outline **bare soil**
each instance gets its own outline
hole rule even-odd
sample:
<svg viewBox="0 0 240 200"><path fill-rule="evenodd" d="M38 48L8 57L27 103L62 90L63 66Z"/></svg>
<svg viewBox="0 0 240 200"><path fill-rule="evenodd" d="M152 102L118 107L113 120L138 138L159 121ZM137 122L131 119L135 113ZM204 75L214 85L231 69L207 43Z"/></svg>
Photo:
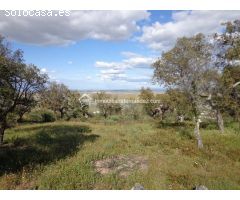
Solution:
<svg viewBox="0 0 240 200"><path fill-rule="evenodd" d="M95 161L94 164L95 170L99 173L103 175L106 175L112 173L116 173L123 177L126 177L136 170L145 171L148 169L148 161L146 157L140 156L136 156L130 155L132 156L127 156L119 155L121 156L116 156L100 160Z"/></svg>

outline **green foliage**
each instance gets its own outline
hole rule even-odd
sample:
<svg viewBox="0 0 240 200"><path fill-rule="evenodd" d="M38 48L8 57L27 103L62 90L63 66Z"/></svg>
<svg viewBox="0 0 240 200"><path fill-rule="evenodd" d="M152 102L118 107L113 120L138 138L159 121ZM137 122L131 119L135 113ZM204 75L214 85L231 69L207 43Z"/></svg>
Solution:
<svg viewBox="0 0 240 200"><path fill-rule="evenodd" d="M26 115L26 121L33 122L41 123L42 122L54 122L56 119L56 117L53 111L45 109L36 109L38 110L34 110Z"/></svg>
<svg viewBox="0 0 240 200"><path fill-rule="evenodd" d="M102 91L103 92L99 92L95 95L94 96L95 101L97 102L97 106L102 116L104 116L106 118L110 115L114 114L118 114L121 113L122 109L122 107L120 103L116 102L117 98L114 98L113 96Z"/></svg>
<svg viewBox="0 0 240 200"><path fill-rule="evenodd" d="M157 107L155 103L154 105L154 102L153 102L155 98L154 94L151 90L150 88L141 88L140 95L139 93L139 98L144 101L144 109L147 114L151 116L152 116L155 108Z"/></svg>
<svg viewBox="0 0 240 200"><path fill-rule="evenodd" d="M5 130L7 127L7 117L12 113L19 114L22 110L23 106L25 111L32 107L35 100L35 95L43 90L44 90L47 79L47 75L41 73L40 69L33 65L28 65L24 63L23 52L20 50L13 51L10 47L9 43L0 35L0 146L3 142L3 138Z"/></svg>
<svg viewBox="0 0 240 200"><path fill-rule="evenodd" d="M33 122L37 122L35 123L42 122L42 116L39 112L35 111L33 111L29 113L26 115L26 121Z"/></svg>
<svg viewBox="0 0 240 200"><path fill-rule="evenodd" d="M175 109L177 116L183 116L184 118L184 120L190 117L191 119L192 111L191 103L187 97L187 94L186 94L182 91L178 89L171 89L166 91L166 92L169 96L169 103L172 109Z"/></svg>
<svg viewBox="0 0 240 200"><path fill-rule="evenodd" d="M68 97L68 103L65 110L67 119L70 120L72 118L79 118L83 117L88 114L89 105L85 103L80 101L80 96L81 96L78 92L70 91Z"/></svg>
<svg viewBox="0 0 240 200"><path fill-rule="evenodd" d="M70 90L63 84L59 84L55 82L51 83L50 84L46 90L41 93L41 98L40 105L45 108L53 110L54 112L58 112L60 113L60 117L63 118L65 114L68 107L68 99L70 94Z"/></svg>
<svg viewBox="0 0 240 200"><path fill-rule="evenodd" d="M122 114L125 119L134 120L138 120L143 118L145 113L143 113L143 109L141 104L125 104L123 110L123 114Z"/></svg>
<svg viewBox="0 0 240 200"><path fill-rule="evenodd" d="M43 123L44 122L54 122L56 119L54 112L50 111L45 111L41 113Z"/></svg>
<svg viewBox="0 0 240 200"><path fill-rule="evenodd" d="M235 116L236 120L237 118L240 123L240 87L238 84L240 80L240 67L237 62L240 58L240 23L239 19L234 21L225 23L225 31L221 34L216 36L216 43L218 44L217 48L221 50L219 54L217 55L219 60L217 64L222 70L222 74L219 85L218 93L214 97L215 101L222 111L222 112L226 112L230 114Z"/></svg>
<svg viewBox="0 0 240 200"><path fill-rule="evenodd" d="M200 115L201 95L201 93L206 92L206 89L211 85L212 79L208 75L209 73L213 74L214 70L217 75L217 70L213 66L209 64L211 61L211 45L207 41L203 34L199 34L190 38L184 37L178 39L174 47L169 51L163 54L162 57L153 64L154 72L154 79L156 82L165 84L165 86L172 88L176 88L183 92L189 100L189 103L192 107L192 111L196 117Z"/></svg>
<svg viewBox="0 0 240 200"><path fill-rule="evenodd" d="M13 126L17 125L17 123L18 117L16 113L9 113L7 116L7 120L6 118L7 122L7 126L10 128L15 127Z"/></svg>
<svg viewBox="0 0 240 200"><path fill-rule="evenodd" d="M214 130L218 129L217 124L213 121L204 122L206 121L202 122L201 121L200 127L204 129L210 130Z"/></svg>

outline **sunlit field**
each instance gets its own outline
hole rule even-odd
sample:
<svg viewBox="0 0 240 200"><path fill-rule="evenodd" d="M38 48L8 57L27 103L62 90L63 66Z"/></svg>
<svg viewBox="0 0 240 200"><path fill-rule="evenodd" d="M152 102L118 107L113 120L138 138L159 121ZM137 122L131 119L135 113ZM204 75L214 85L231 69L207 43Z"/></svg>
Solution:
<svg viewBox="0 0 240 200"><path fill-rule="evenodd" d="M58 122L42 124L31 124L21 125L7 131L7 145L1 146L0 157L1 164L0 169L0 189L131 189L135 183L140 183L146 189L191 189L198 185L204 185L211 189L240 189L240 135L232 124L227 127L225 133L221 134L210 125L201 131L205 147L202 151L198 149L192 132L191 123L175 124L167 124L163 127L157 120L147 119L136 121L123 120L116 118L114 120L104 119L98 122L93 120L88 122L73 121L67 122ZM137 168L132 170L130 166L126 166L122 171L127 173L127 176L122 176L120 171L115 171L103 175L96 171L94 162L106 158L113 158L120 155L132 158L138 156L147 160L147 169L142 171ZM109 169L114 166L108 166Z"/></svg>

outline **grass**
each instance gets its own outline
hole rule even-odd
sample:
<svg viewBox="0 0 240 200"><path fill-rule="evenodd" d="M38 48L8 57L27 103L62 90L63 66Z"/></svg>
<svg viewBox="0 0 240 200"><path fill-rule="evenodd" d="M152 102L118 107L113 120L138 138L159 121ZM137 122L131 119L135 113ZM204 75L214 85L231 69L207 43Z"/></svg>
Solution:
<svg viewBox="0 0 240 200"><path fill-rule="evenodd" d="M225 134L220 134L217 130L213 128L201 130L204 144L204 150L198 150L196 146L196 142L192 133L193 128L191 124L160 124L155 121L148 120L144 122L140 121L126 121L107 123L103 122L99 123L95 121L83 122L74 121L66 122L58 122L42 124L22 125L7 131L6 136L7 144L0 148L0 189L130 189L136 183L140 183L147 189L191 189L197 185L204 185L211 189L240 189L240 135L231 127L227 127ZM148 158L148 170L143 172L136 170L127 177L122 177L115 173L106 175L102 175L96 172L92 163L97 160L110 157L116 155L136 155L143 156Z"/></svg>

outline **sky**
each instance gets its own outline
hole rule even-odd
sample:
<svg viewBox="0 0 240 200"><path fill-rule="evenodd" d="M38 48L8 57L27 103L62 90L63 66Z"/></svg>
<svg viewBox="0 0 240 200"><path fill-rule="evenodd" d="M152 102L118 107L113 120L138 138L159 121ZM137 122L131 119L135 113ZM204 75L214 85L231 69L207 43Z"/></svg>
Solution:
<svg viewBox="0 0 240 200"><path fill-rule="evenodd" d="M50 80L66 84L70 89L85 90L137 90L143 87L149 87L152 89L161 89L162 85L157 85L152 83L153 70L151 65L157 58L161 57L162 52L169 50L174 44L177 38L184 36L191 36L200 32L209 35L220 32L224 29L221 23L238 19L240 19L240 11L71 11L69 16L48 17L46 16L23 16L19 17L13 16L5 16L4 11L0 11L0 34L6 37L11 42L14 49L21 48L24 52L24 56L26 63L32 63L39 67L43 73L48 73Z"/></svg>

